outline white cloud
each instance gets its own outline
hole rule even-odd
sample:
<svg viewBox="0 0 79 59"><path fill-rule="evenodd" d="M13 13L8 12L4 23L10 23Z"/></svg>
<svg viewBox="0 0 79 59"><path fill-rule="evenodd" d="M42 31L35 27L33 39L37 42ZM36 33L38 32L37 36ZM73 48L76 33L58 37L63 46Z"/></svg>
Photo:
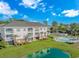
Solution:
<svg viewBox="0 0 79 59"><path fill-rule="evenodd" d="M79 15L79 10L75 10L71 9L72 10L65 10L61 13L63 14L67 17L75 17Z"/></svg>
<svg viewBox="0 0 79 59"><path fill-rule="evenodd" d="M53 9L55 7L53 6L49 6L50 9Z"/></svg>
<svg viewBox="0 0 79 59"><path fill-rule="evenodd" d="M45 12L46 10L45 6L43 9L42 7L42 12Z"/></svg>
<svg viewBox="0 0 79 59"><path fill-rule="evenodd" d="M47 18L46 21L49 21L49 18Z"/></svg>
<svg viewBox="0 0 79 59"><path fill-rule="evenodd" d="M26 8L37 9L35 10L40 11L44 13L46 10L46 3L43 3L42 0L23 0L21 1L23 2L18 5L22 5Z"/></svg>
<svg viewBox="0 0 79 59"><path fill-rule="evenodd" d="M22 3L18 4L20 5L24 5L26 7L33 8L31 9L36 9L38 5L42 0L22 0Z"/></svg>
<svg viewBox="0 0 79 59"><path fill-rule="evenodd" d="M0 14L7 15L14 15L18 13L18 11L16 10L12 10L9 5L8 3L1 1L0 2Z"/></svg>
<svg viewBox="0 0 79 59"><path fill-rule="evenodd" d="M55 16L57 16L55 15L57 14L52 12L52 15Z"/></svg>
<svg viewBox="0 0 79 59"><path fill-rule="evenodd" d="M23 15L23 19L25 19L29 17L27 15Z"/></svg>
<svg viewBox="0 0 79 59"><path fill-rule="evenodd" d="M61 14L58 14L58 16L61 16Z"/></svg>
<svg viewBox="0 0 79 59"><path fill-rule="evenodd" d="M38 11L42 11L43 13L46 12L46 7L41 7L36 10Z"/></svg>
<svg viewBox="0 0 79 59"><path fill-rule="evenodd" d="M41 2L41 3L38 4L37 11L40 11L44 13L45 11L46 13L46 3Z"/></svg>

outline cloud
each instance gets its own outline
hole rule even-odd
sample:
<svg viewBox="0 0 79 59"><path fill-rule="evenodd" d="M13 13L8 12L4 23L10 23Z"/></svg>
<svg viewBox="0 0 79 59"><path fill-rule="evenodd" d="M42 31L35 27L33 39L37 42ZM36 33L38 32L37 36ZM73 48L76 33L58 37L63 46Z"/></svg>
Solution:
<svg viewBox="0 0 79 59"><path fill-rule="evenodd" d="M8 3L1 1L0 2L0 14L7 15L14 15L18 13L18 11L16 10L12 10L9 5Z"/></svg>
<svg viewBox="0 0 79 59"><path fill-rule="evenodd" d="M22 5L26 8L36 9L36 11L40 11L44 13L46 10L46 5L45 4L47 3L43 3L43 0L20 0L23 2L18 5Z"/></svg>
<svg viewBox="0 0 79 59"><path fill-rule="evenodd" d="M35 9L39 6L37 5L43 0L22 0L22 1L23 2L18 5L24 5L26 7L33 8L31 9Z"/></svg>
<svg viewBox="0 0 79 59"><path fill-rule="evenodd" d="M47 18L46 21L49 21L49 18Z"/></svg>
<svg viewBox="0 0 79 59"><path fill-rule="evenodd" d="M53 6L49 6L50 9L53 9L55 7Z"/></svg>
<svg viewBox="0 0 79 59"><path fill-rule="evenodd" d="M46 12L46 4L42 2L38 4L38 6L36 10L39 11L44 12L42 13Z"/></svg>
<svg viewBox="0 0 79 59"><path fill-rule="evenodd" d="M26 19L29 17L27 15L22 15L24 16L21 18Z"/></svg>
<svg viewBox="0 0 79 59"><path fill-rule="evenodd" d="M58 14L58 16L61 16L61 14Z"/></svg>
<svg viewBox="0 0 79 59"><path fill-rule="evenodd" d="M57 16L55 15L57 14L52 12L52 15L55 16Z"/></svg>
<svg viewBox="0 0 79 59"><path fill-rule="evenodd" d="M65 10L61 13L65 15L63 16L70 17L75 17L79 15L79 10L75 10L71 9L72 10Z"/></svg>

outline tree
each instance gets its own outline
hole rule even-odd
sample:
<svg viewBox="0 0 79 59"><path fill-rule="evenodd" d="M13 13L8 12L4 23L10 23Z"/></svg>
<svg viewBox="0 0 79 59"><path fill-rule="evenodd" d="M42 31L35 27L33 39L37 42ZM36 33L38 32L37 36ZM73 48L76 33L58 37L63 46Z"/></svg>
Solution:
<svg viewBox="0 0 79 59"><path fill-rule="evenodd" d="M0 39L0 49L7 47L6 46L5 42L1 37Z"/></svg>
<svg viewBox="0 0 79 59"><path fill-rule="evenodd" d="M17 35L13 35L13 42L15 46L17 46L17 42L16 37L19 37Z"/></svg>
<svg viewBox="0 0 79 59"><path fill-rule="evenodd" d="M63 24L61 24L58 26L58 30L61 32L65 33L67 29L67 25Z"/></svg>
<svg viewBox="0 0 79 59"><path fill-rule="evenodd" d="M58 23L55 21L52 22L52 28L51 26L52 32L57 32L58 30Z"/></svg>
<svg viewBox="0 0 79 59"><path fill-rule="evenodd" d="M59 32L66 33L70 35L75 35L73 36L79 35L79 24L75 23L67 24L61 24L63 23L59 24L55 21L53 21L50 29L52 33L53 32Z"/></svg>
<svg viewBox="0 0 79 59"><path fill-rule="evenodd" d="M71 31L71 35L75 35L76 33L77 28L77 24L75 23L71 23L73 24L70 24Z"/></svg>
<svg viewBox="0 0 79 59"><path fill-rule="evenodd" d="M13 18L10 18L5 21L3 22L6 24L7 24L17 19Z"/></svg>

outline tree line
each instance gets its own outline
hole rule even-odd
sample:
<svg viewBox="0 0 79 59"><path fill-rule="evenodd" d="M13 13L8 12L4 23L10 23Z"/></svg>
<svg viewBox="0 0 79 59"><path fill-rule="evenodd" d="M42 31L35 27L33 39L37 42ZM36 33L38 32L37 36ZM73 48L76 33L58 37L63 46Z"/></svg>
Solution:
<svg viewBox="0 0 79 59"><path fill-rule="evenodd" d="M67 34L75 36L75 35L79 35L79 24L77 23L64 24L60 23L60 24L55 21L53 21L50 28L51 33L58 33L56 32L61 33L67 33Z"/></svg>

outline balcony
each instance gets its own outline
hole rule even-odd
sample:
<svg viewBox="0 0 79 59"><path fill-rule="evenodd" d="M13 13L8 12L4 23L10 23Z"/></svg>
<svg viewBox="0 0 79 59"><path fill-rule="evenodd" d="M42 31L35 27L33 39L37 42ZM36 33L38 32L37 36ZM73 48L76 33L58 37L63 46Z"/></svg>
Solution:
<svg viewBox="0 0 79 59"><path fill-rule="evenodd" d="M28 28L28 32L31 33L33 32L33 28Z"/></svg>
<svg viewBox="0 0 79 59"><path fill-rule="evenodd" d="M27 38L32 38L33 37L33 33L28 33Z"/></svg>
<svg viewBox="0 0 79 59"><path fill-rule="evenodd" d="M39 35L39 33L35 33L35 37L38 37Z"/></svg>
<svg viewBox="0 0 79 59"><path fill-rule="evenodd" d="M7 30L6 28L6 33L13 33L13 29L12 28L8 28Z"/></svg>
<svg viewBox="0 0 79 59"><path fill-rule="evenodd" d="M39 28L35 28L35 32L39 32Z"/></svg>

